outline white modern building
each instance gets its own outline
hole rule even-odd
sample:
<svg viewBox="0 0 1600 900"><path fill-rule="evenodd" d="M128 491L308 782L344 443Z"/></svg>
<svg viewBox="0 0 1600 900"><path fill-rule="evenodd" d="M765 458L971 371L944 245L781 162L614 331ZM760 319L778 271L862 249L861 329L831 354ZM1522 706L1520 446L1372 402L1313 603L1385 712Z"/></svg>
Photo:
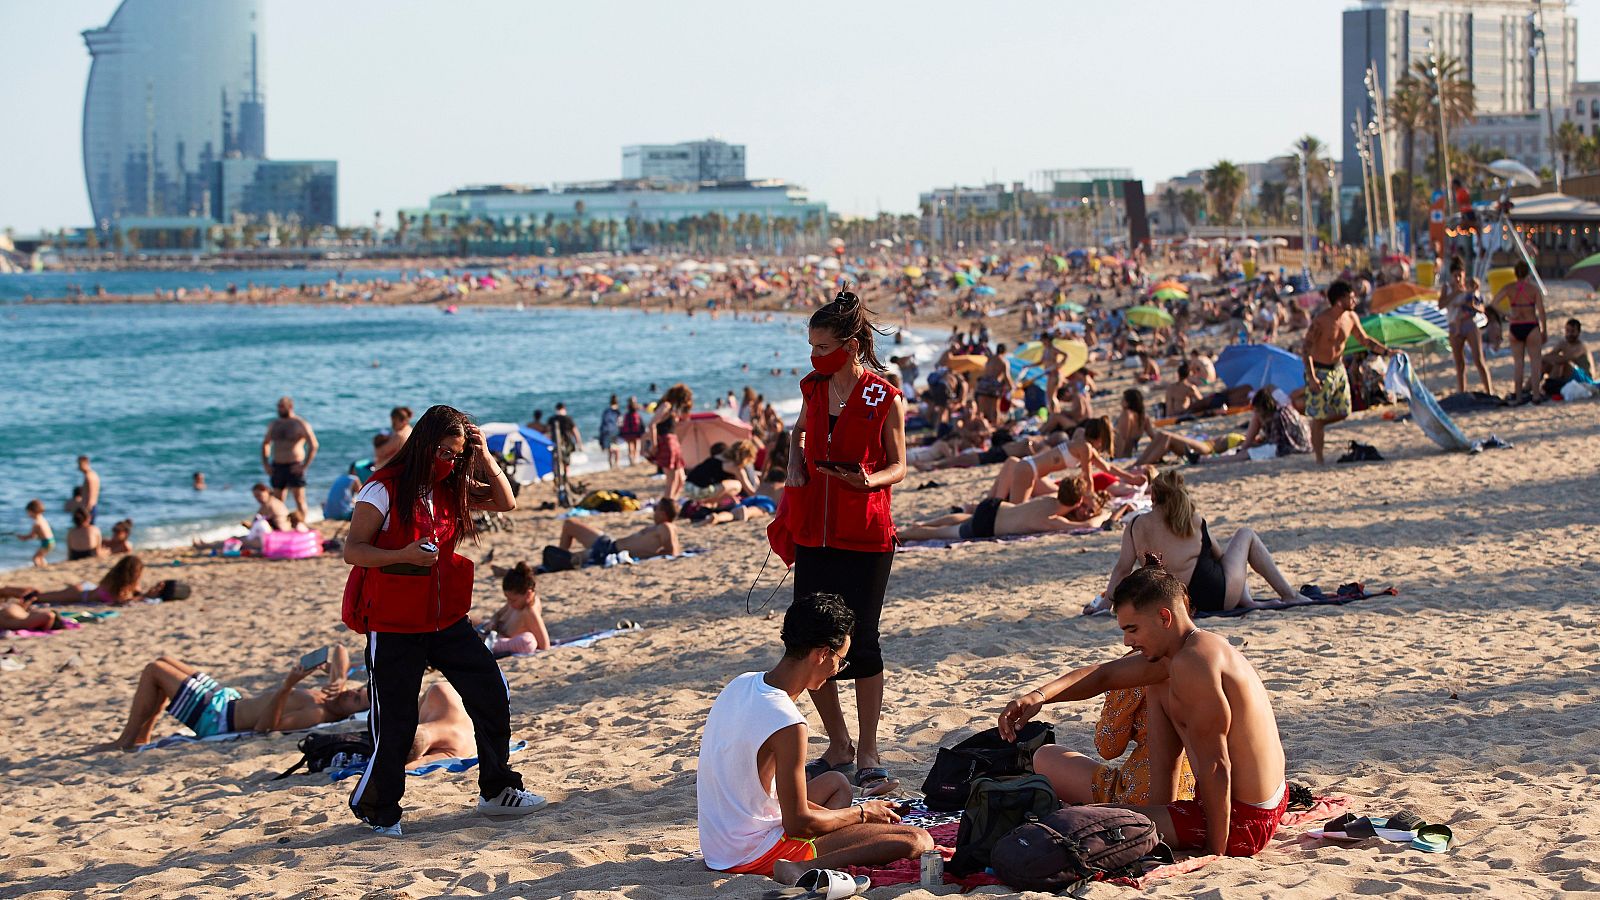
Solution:
<svg viewBox="0 0 1600 900"><path fill-rule="evenodd" d="M652 180L679 183L721 182L742 181L746 179L746 147L741 144L730 144L714 137L705 140L671 144L630 145L623 148L622 178L626 180Z"/></svg>

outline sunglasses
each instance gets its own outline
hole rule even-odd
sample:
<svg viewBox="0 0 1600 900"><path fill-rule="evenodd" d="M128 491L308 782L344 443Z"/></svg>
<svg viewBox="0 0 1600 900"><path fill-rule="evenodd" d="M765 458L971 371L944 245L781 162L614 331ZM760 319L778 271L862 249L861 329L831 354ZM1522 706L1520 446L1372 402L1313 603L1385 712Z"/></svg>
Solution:
<svg viewBox="0 0 1600 900"><path fill-rule="evenodd" d="M453 463L459 463L467 458L467 454L465 452L458 454L452 453L447 449L443 447L438 447L435 452L436 458L443 460L447 460Z"/></svg>
<svg viewBox="0 0 1600 900"><path fill-rule="evenodd" d="M836 673L843 673L850 665L849 660L844 658L838 649L831 649L830 654L837 663Z"/></svg>

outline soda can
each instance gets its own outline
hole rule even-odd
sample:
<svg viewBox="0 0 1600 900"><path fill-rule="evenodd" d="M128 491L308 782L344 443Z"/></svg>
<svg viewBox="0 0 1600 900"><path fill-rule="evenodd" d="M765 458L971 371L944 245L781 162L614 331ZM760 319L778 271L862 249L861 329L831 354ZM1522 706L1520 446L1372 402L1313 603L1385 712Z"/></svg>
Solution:
<svg viewBox="0 0 1600 900"><path fill-rule="evenodd" d="M944 885L944 864L943 857L937 849L925 851L920 858L920 885L924 887L935 887Z"/></svg>

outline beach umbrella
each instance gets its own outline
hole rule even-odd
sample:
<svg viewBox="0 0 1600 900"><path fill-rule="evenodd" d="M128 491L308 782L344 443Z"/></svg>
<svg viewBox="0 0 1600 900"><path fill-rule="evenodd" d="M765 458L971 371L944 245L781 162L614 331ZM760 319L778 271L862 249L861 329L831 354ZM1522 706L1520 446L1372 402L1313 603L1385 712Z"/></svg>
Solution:
<svg viewBox="0 0 1600 900"><path fill-rule="evenodd" d="M1372 294L1370 308L1376 313L1390 312L1399 306L1422 297L1437 296L1437 292L1410 282L1398 282L1385 285L1376 289Z"/></svg>
<svg viewBox="0 0 1600 900"><path fill-rule="evenodd" d="M691 259L679 262L673 267L675 271L684 272L688 272L693 271L699 268L700 263Z"/></svg>
<svg viewBox="0 0 1600 900"><path fill-rule="evenodd" d="M1069 251L1066 255L1072 258L1081 258L1087 256L1087 251L1081 248L1077 248Z"/></svg>
<svg viewBox="0 0 1600 900"><path fill-rule="evenodd" d="M921 278L924 273L920 267L912 265L907 265L902 271L905 276L914 279Z"/></svg>
<svg viewBox="0 0 1600 900"><path fill-rule="evenodd" d="M1069 267L1068 259L1058 255L1051 257L1051 261L1055 264L1057 268L1063 270ZM1068 255L1076 254L1078 259L1087 254L1085 254L1081 251L1074 251Z"/></svg>
<svg viewBox="0 0 1600 900"><path fill-rule="evenodd" d="M1261 246L1259 242L1250 238L1245 238L1236 242L1236 246L1245 248L1254 249L1258 248Z"/></svg>
<svg viewBox="0 0 1600 900"><path fill-rule="evenodd" d="M841 238L837 237L833 237L829 239L828 244L831 247L842 247L845 245L845 241Z"/></svg>
<svg viewBox="0 0 1600 900"><path fill-rule="evenodd" d="M820 268L830 270L837 270L841 268L841 265L837 259L831 257L823 260L818 264Z"/></svg>
<svg viewBox="0 0 1600 900"><path fill-rule="evenodd" d="M1103 265L1119 265L1122 261L1119 257L1108 255L1104 255L1099 258L1099 262Z"/></svg>
<svg viewBox="0 0 1600 900"><path fill-rule="evenodd" d="M1448 314L1434 302L1427 300L1420 300L1405 304L1397 308L1393 312L1399 315L1411 316L1425 321L1448 333Z"/></svg>
<svg viewBox="0 0 1600 900"><path fill-rule="evenodd" d="M1129 308L1123 316L1127 321L1137 326L1153 328L1171 326L1174 322L1173 317L1164 310L1153 306L1142 305Z"/></svg>
<svg viewBox="0 0 1600 900"><path fill-rule="evenodd" d="M601 274L595 275L593 280L599 285L608 287L614 283L615 283L615 279L610 276Z"/></svg>
<svg viewBox="0 0 1600 900"><path fill-rule="evenodd" d="M1270 384L1289 392L1304 386L1304 364L1301 358L1290 352L1270 344L1235 344L1227 346L1214 363L1218 378L1231 388L1247 385L1257 388Z"/></svg>
<svg viewBox="0 0 1600 900"><path fill-rule="evenodd" d="M587 265L583 265L578 267L574 270L577 275L594 275L596 270L591 266Z"/></svg>
<svg viewBox="0 0 1600 900"><path fill-rule="evenodd" d="M1179 288L1164 288L1155 292L1151 295L1154 299L1163 301L1172 300L1187 300L1189 295L1187 290ZM1166 324L1171 324L1170 321Z"/></svg>
<svg viewBox="0 0 1600 900"><path fill-rule="evenodd" d="M1445 331L1422 319L1412 316L1391 313L1367 316L1361 320L1362 327L1369 336L1389 347L1405 347L1445 340L1447 336ZM1344 351L1345 356L1366 351L1365 347L1352 335L1347 341Z"/></svg>
<svg viewBox="0 0 1600 900"><path fill-rule="evenodd" d="M1014 355L1007 356L1007 362L1013 382L1019 385L1023 385L1033 382L1043 381L1047 374L1036 365L1030 364Z"/></svg>
<svg viewBox="0 0 1600 900"><path fill-rule="evenodd" d="M1151 288L1152 292L1158 290L1167 288L1171 288L1185 292L1189 291L1187 286L1181 281L1175 279L1167 278L1154 284Z"/></svg>
<svg viewBox="0 0 1600 900"><path fill-rule="evenodd" d="M1566 275L1566 279L1586 282L1593 288L1600 289L1600 253L1586 258L1580 261L1569 269Z"/></svg>
<svg viewBox="0 0 1600 900"><path fill-rule="evenodd" d="M1060 370L1063 376L1071 374L1081 368L1087 363L1089 351L1087 345L1083 341L1061 338L1052 341L1054 347L1063 358ZM1041 364L1043 357L1043 343L1038 341L1031 341L1019 346L1013 355L1015 359L1035 365Z"/></svg>
<svg viewBox="0 0 1600 900"><path fill-rule="evenodd" d="M706 270L714 274L726 274L728 271L728 267L726 264L718 262L713 262L706 266Z"/></svg>

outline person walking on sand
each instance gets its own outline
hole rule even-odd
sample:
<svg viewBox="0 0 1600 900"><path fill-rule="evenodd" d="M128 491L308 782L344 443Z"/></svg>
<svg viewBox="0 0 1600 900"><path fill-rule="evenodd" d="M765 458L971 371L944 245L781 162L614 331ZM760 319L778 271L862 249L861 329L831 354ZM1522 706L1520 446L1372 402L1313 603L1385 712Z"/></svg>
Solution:
<svg viewBox="0 0 1600 900"><path fill-rule="evenodd" d="M619 400L617 395L611 394L607 408L602 413L598 430L598 442L602 450L606 454L609 468L613 470L619 468L621 450L620 427L621 412L619 408Z"/></svg>
<svg viewBox="0 0 1600 900"><path fill-rule="evenodd" d="M1324 440L1326 427L1348 417L1352 407L1348 377L1342 361L1346 342L1352 335L1372 353L1388 357L1393 351L1365 333L1355 312L1356 299L1350 284L1341 280L1330 285L1326 294L1330 305L1313 319L1305 336L1301 354L1305 366L1306 386L1306 415L1312 420L1310 434L1313 453L1318 464L1324 464Z"/></svg>
<svg viewBox="0 0 1600 900"><path fill-rule="evenodd" d="M807 777L856 767L855 784L872 794L888 792L899 784L881 764L877 737L884 689L884 660L878 632L882 606L895 553L896 537L891 512L891 488L906 476L905 413L899 391L878 373L884 369L873 348L876 330L859 298L846 290L813 314L808 324L813 372L801 380L802 406L789 443L789 469L780 508L768 535L784 559L793 559L796 596L824 593L841 595L855 616L846 670L811 692L830 742L821 758L807 765ZM860 745L854 744L840 705L837 683L845 679L855 680Z"/></svg>
<svg viewBox="0 0 1600 900"><path fill-rule="evenodd" d="M286 492L291 492L296 508L304 518L309 514L305 493L305 473L317 455L319 445L313 429L305 420L294 414L294 403L291 397L283 396L277 402L277 417L267 428L261 447L263 469L268 474L273 495L280 500L286 499Z"/></svg>
<svg viewBox="0 0 1600 900"><path fill-rule="evenodd" d="M341 616L346 627L367 636L366 661L371 680L373 754L348 803L354 814L379 834L399 837L407 755L417 734L418 695L426 668L434 667L460 692L474 726L479 754L479 812L490 817L523 816L545 805L544 798L523 789L521 776L509 767L510 712L508 687L492 654L475 632L467 614L472 604L473 564L455 552L460 537L474 537L473 509L508 512L516 507L510 485L479 430L464 414L448 406L433 406L417 422L409 439L389 465L374 473L357 498L343 558L351 565Z"/></svg>

